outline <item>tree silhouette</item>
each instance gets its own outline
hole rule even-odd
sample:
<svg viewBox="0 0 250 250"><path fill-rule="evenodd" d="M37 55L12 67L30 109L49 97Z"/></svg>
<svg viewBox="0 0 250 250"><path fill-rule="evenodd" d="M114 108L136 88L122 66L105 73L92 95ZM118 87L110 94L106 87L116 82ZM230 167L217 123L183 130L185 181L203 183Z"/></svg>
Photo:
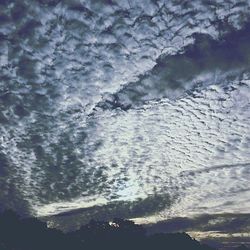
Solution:
<svg viewBox="0 0 250 250"><path fill-rule="evenodd" d="M166 234L160 233L152 235L147 235L145 228L130 221L117 218L110 222L98 221L93 220L76 231L68 233L64 233L56 229L48 228L46 223L42 222L35 218L22 219L13 212L9 211L6 211L0 215L0 250L71 250L95 250L106 249L115 250L136 249L151 250L155 249L160 250L214 250L210 246L204 245L193 239L186 233L170 233ZM247 250L246 246L241 246L236 250Z"/></svg>

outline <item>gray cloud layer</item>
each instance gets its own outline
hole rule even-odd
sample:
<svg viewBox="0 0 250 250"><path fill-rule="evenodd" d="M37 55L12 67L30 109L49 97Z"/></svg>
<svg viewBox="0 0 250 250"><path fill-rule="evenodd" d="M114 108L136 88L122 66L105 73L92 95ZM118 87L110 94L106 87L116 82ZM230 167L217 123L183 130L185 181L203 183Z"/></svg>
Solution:
<svg viewBox="0 0 250 250"><path fill-rule="evenodd" d="M119 211L128 206L132 209L123 216L132 217L154 215L155 221L181 215L190 216L206 212L213 213L229 212L234 213L249 212L249 169L250 157L249 153L250 137L249 121L250 115L249 35L243 30L249 14L250 1L217 1L213 3L205 1L184 2L168 1L115 1L44 1L33 2L26 1L18 2L6 1L1 9L0 44L1 51L0 114L0 180L1 190L0 199L3 206L24 209L27 205L33 214L43 216L83 208L108 206L114 204L124 204ZM148 199L158 203L156 209L146 210L144 214L138 214L134 208Z"/></svg>

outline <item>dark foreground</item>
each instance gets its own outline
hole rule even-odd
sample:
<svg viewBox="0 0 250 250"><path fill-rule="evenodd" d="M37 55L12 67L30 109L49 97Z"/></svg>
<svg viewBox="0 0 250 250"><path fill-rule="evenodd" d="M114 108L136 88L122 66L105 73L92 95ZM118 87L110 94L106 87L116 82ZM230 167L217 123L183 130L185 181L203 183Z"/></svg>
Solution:
<svg viewBox="0 0 250 250"><path fill-rule="evenodd" d="M101 249L148 249L191 250L214 250L210 246L204 245L193 239L186 233L172 233L165 234L161 233L152 235L147 235L145 230L142 226L134 224L133 222L120 219L114 219L113 222L99 222L93 221L74 232L68 233L64 233L56 229L48 228L46 223L42 222L35 218L22 219L12 212L8 211L1 214L0 217L0 250L53 250L57 249L64 250L92 249L90 250ZM237 249L247 249L243 245Z"/></svg>

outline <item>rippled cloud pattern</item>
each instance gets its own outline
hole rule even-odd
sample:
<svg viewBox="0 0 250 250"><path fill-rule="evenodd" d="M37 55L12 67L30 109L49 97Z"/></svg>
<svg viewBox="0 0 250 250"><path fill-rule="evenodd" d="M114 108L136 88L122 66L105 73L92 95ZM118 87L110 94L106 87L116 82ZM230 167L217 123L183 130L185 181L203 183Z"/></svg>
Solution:
<svg viewBox="0 0 250 250"><path fill-rule="evenodd" d="M1 1L0 12L0 135L0 204L30 214L46 216L81 208L111 206L111 213L131 209L130 213L120 212L120 216L147 218L151 216L158 220L180 216L192 216L207 213L250 213L250 67L250 29L249 21L250 1L165 1L161 0L133 1L59 1L55 0L23 1L6 1ZM149 207L138 214L134 208L140 203Z"/></svg>

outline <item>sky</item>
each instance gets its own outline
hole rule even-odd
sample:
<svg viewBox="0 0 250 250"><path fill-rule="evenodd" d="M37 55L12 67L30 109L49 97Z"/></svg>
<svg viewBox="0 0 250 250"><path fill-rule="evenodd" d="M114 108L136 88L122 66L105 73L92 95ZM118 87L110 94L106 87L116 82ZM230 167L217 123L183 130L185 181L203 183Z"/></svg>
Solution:
<svg viewBox="0 0 250 250"><path fill-rule="evenodd" d="M83 214L86 221L93 218L108 219L117 216L133 219L141 223L150 224L179 217L194 218L206 215L229 215L239 217L250 212L250 154L249 150L250 142L250 46L249 1L148 1L63 1L51 0L25 1L3 1L0 13L0 183L0 208L11 208L22 214L42 217L56 215L53 223L62 223L59 214ZM65 218L63 227L72 227ZM242 231L249 234L249 228L247 224Z"/></svg>

